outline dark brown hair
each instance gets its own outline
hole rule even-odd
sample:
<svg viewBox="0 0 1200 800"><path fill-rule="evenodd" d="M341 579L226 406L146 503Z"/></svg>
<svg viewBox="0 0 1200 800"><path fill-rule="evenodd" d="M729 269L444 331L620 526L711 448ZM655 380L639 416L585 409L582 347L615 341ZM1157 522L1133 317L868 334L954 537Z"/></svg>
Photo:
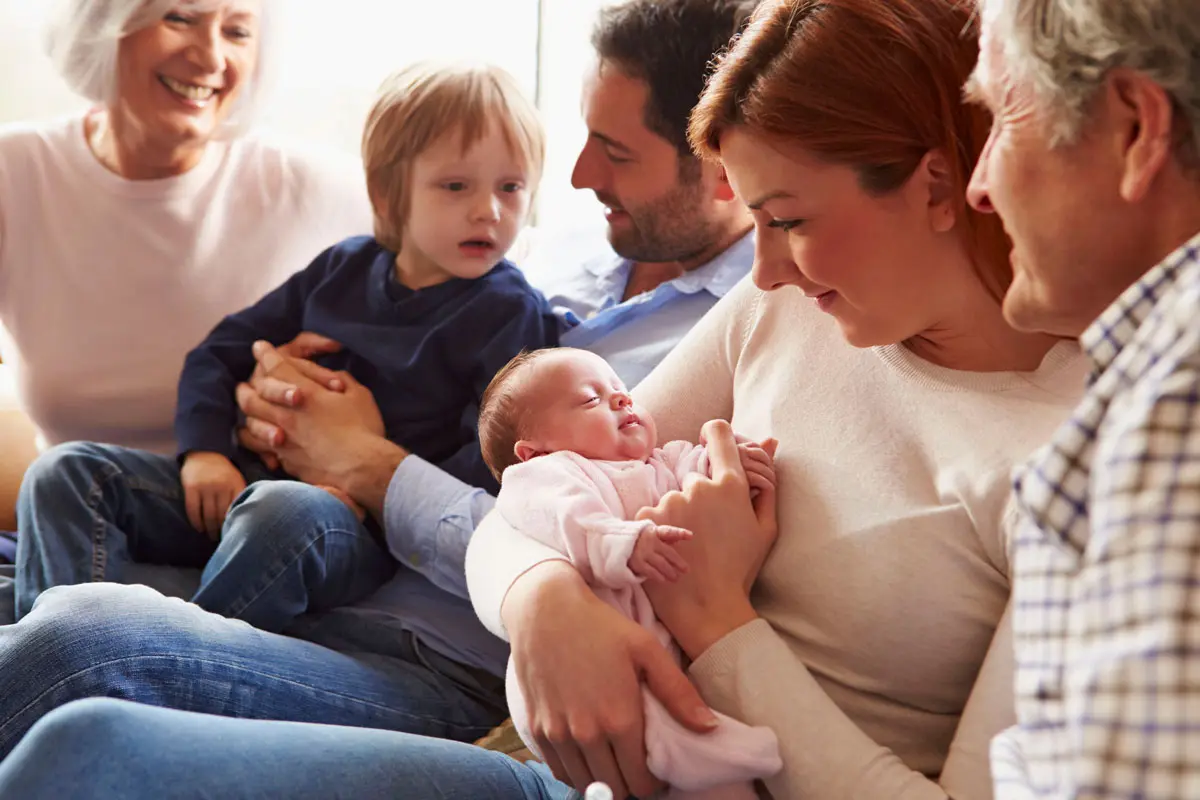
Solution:
<svg viewBox="0 0 1200 800"><path fill-rule="evenodd" d="M646 127L675 146L681 156L689 160L693 157L687 136L689 115L701 95L713 59L745 24L756 4L755 0L633 0L602 9L591 42L599 59L612 63L629 76L644 81L649 88L643 120Z"/></svg>

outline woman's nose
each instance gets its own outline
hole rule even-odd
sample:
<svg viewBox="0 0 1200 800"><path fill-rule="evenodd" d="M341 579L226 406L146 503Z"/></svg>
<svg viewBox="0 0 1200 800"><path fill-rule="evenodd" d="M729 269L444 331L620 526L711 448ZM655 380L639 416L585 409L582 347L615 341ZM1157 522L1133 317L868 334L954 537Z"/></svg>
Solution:
<svg viewBox="0 0 1200 800"><path fill-rule="evenodd" d="M197 26L191 46L187 49L187 54L191 61L208 73L215 73L224 69L225 63L224 43L222 39L219 23Z"/></svg>
<svg viewBox="0 0 1200 800"><path fill-rule="evenodd" d="M788 245L786 232L771 230L759 225L757 233L754 264L752 268L752 280L761 291L773 291L796 283L800 275Z"/></svg>

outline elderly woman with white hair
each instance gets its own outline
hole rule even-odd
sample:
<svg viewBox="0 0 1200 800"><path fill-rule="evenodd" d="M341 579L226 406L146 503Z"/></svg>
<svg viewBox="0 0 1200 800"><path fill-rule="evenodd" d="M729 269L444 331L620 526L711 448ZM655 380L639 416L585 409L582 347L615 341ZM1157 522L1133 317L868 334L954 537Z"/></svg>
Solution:
<svg viewBox="0 0 1200 800"><path fill-rule="evenodd" d="M14 369L21 403L38 428L43 445L75 440L99 441L174 454L172 422L182 359L223 316L251 304L331 243L371 229L371 215L361 171L352 159L287 148L250 132L268 81L280 0L60 0L49 23L48 51L69 87L96 104L82 115L0 128L0 355Z"/></svg>
<svg viewBox="0 0 1200 800"><path fill-rule="evenodd" d="M1018 328L1079 337L1092 364L1090 388L1068 424L1017 474L1016 502L1022 518L1013 542L1013 597L1018 725L996 739L992 749L996 795L1000 799L1077 797L1157 800L1200 797L1200 706L1196 703L1200 661L1200 113L1200 2L1188 0L982 0L982 53L968 93L994 111L996 121L968 195L977 210L998 212L1013 240L1014 280L1004 300L1005 317Z"/></svg>
<svg viewBox="0 0 1200 800"><path fill-rule="evenodd" d="M45 44L66 84L96 105L80 115L0 127L0 353L15 375L20 402L38 430L40 447L76 440L99 441L174 455L173 419L177 381L183 358L223 316L253 303L331 242L370 230L370 211L360 168L349 158L280 146L250 132L270 79L278 0L112 0L60 0L50 15ZM177 577L151 570L144 577L166 588ZM11 534L0 537L0 554L13 556Z"/></svg>

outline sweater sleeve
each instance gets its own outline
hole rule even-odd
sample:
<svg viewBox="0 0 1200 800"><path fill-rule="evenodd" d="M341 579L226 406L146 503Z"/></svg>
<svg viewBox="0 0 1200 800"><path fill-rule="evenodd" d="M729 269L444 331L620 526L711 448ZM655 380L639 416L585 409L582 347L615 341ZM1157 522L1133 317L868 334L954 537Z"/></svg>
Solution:
<svg viewBox="0 0 1200 800"><path fill-rule="evenodd" d="M733 384L734 372L757 308L759 292L748 279L744 279L703 317L680 343L634 390L637 399L651 414L656 422L660 441L679 440L696 441L702 424L712 419L730 419L733 412Z"/></svg>
<svg viewBox="0 0 1200 800"><path fill-rule="evenodd" d="M180 458L193 451L217 452L232 458L235 452L234 431L239 418L234 389L238 383L250 377L256 364L251 347L256 340L265 340L275 345L286 344L303 330L305 304L312 291L328 273L335 250L331 248L320 255L305 269L295 274L252 306L224 318L204 340L186 356L178 387L178 398L174 425Z"/></svg>
<svg viewBox="0 0 1200 800"><path fill-rule="evenodd" d="M628 563L638 536L653 524L646 521L624 520L606 499L603 487L566 453L556 453L510 467L504 474L504 485L497 500L496 508L507 523L519 532L560 552L577 568L586 582L614 588L624 588L642 581L629 570ZM612 491L612 501L620 503Z"/></svg>
<svg viewBox="0 0 1200 800"><path fill-rule="evenodd" d="M496 373L522 350L534 350L557 345L557 324L545 300L533 289L527 287L525 291L506 291L487 296L488 319L494 321L496 326L475 335L481 343L471 369L471 400L463 410L460 424L462 445L450 456L436 463L444 471L468 484L495 494L500 487L483 460L478 439L478 416L483 393Z"/></svg>
<svg viewBox="0 0 1200 800"><path fill-rule="evenodd" d="M873 741L830 699L807 668L764 619L743 625L713 645L692 664L689 672L709 705L750 725L768 726L777 734L784 763L784 771L766 781L774 797L818 797L833 800L983 800L992 798L987 758L989 739L1009 724L1013 716L1011 628L1006 619L997 632L958 727L939 782L910 769L898 756Z"/></svg>
<svg viewBox="0 0 1200 800"><path fill-rule="evenodd" d="M709 467L705 447L681 440L676 440L663 446L660 451L663 464L670 470L673 476L675 485L682 486L688 474L698 473L709 476Z"/></svg>

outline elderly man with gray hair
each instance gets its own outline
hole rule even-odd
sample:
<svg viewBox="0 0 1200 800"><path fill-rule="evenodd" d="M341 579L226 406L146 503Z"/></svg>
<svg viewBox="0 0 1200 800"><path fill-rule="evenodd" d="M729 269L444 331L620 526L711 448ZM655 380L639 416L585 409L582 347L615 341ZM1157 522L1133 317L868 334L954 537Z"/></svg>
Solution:
<svg viewBox="0 0 1200 800"><path fill-rule="evenodd" d="M1087 395L1071 419L1016 476L1015 507L1024 519L1012 544L1018 725L995 739L992 756L997 798L1200 798L1200 3L1195 0L982 0L982 54L967 92L995 112L995 125L968 192L976 209L997 211L1013 240L1014 281L1005 299L1005 317L1018 328L1079 337L1094 366Z"/></svg>

